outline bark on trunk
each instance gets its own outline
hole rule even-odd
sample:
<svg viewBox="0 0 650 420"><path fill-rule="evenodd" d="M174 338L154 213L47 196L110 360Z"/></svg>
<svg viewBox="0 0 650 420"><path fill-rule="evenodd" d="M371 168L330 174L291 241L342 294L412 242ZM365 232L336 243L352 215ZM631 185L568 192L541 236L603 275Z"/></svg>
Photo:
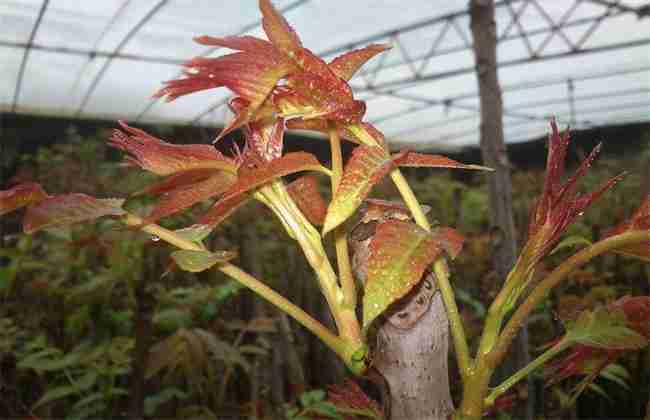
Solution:
<svg viewBox="0 0 650 420"><path fill-rule="evenodd" d="M495 19L495 8L493 0L470 0L471 27L480 99L481 122L480 127L480 143L483 161L486 166L492 167L496 171L488 178L491 230L493 239L491 243L496 272L499 278L504 280L514 263L517 253L517 242L512 205L512 185L510 175L510 165L504 140L502 116L503 110L501 91L497 71L497 33ZM496 377L506 377L530 361L527 329L524 325L515 343L509 359ZM532 419L534 397L532 393L532 383L529 377L529 402L524 413L517 413Z"/></svg>
<svg viewBox="0 0 650 420"><path fill-rule="evenodd" d="M390 418L394 420L401 419L445 419L454 411L450 395L448 373L448 322L443 302L431 279L422 282L421 289L406 297L406 301L398 303L411 309L402 308L388 317L378 331L377 344L374 366L384 377L388 384L390 395ZM421 316L414 324L404 328L408 318L423 309Z"/></svg>
<svg viewBox="0 0 650 420"><path fill-rule="evenodd" d="M433 275L429 272L424 279L406 296L392 305L390 309L383 317L377 329L377 343L373 353L373 366L384 378L388 386L388 395L384 395L383 404L390 418L394 420L410 419L427 420L446 419L454 410L450 394L448 367L449 332L447 315ZM371 252L369 245L375 233L377 225L392 218L403 219L404 214L387 212L381 215L367 213L362 209L362 219L352 230L349 238L354 273L360 282L365 282L367 270L367 262Z"/></svg>

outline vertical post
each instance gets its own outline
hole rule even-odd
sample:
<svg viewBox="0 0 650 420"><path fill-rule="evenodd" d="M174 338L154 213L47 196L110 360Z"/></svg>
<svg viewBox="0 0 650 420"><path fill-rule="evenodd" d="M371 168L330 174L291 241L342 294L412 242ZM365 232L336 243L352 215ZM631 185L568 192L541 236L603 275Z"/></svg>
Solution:
<svg viewBox="0 0 650 420"><path fill-rule="evenodd" d="M135 343L134 356L132 362L132 375L129 417L133 419L144 419L144 403L146 395L146 382L145 377L152 335L152 317L155 306L154 298L147 288L148 283L158 275L158 253L149 251L146 246L143 251L142 262L143 266L140 278L134 279L135 311Z"/></svg>
<svg viewBox="0 0 650 420"><path fill-rule="evenodd" d="M570 114L570 126L575 128L576 124L575 103L574 90L575 92L574 82L572 78L568 78L567 81L568 98Z"/></svg>
<svg viewBox="0 0 650 420"><path fill-rule="evenodd" d="M510 174L510 165L504 139L502 115L503 111L502 97L497 72L497 36L494 0L470 0L470 11L473 46L480 99L480 143L482 158L485 165L492 168L496 171L488 178L491 232L493 233L491 244L496 273L500 279L505 279L513 265L517 254L517 241L512 204L512 186ZM506 363L505 372L497 372L497 377L510 374L527 364L530 360L527 329L524 327L513 347L511 357ZM532 384L529 376L529 397L524 418L532 419L534 399Z"/></svg>

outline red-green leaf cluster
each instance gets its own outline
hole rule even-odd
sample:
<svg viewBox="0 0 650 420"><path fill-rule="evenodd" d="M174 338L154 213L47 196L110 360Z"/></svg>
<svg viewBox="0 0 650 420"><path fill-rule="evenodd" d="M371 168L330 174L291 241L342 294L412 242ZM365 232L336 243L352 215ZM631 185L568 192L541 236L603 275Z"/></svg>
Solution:
<svg viewBox="0 0 650 420"><path fill-rule="evenodd" d="M249 141L243 153L234 159L224 156L211 146L204 145L176 146L152 137L141 131L122 125L131 136L119 131L114 133L110 144L131 153L130 159L143 168L159 174L169 174L167 178L138 193L161 194L161 198L151 214L145 219L145 223L152 223L159 219L176 213L197 203L211 198L220 197L211 209L200 219L199 223L214 226L229 215L246 201L248 193L274 179L300 171L313 170L328 173L313 155L303 152L289 153L281 157L283 126L281 121L272 121L269 125L265 119L246 125L246 133Z"/></svg>
<svg viewBox="0 0 650 420"><path fill-rule="evenodd" d="M47 195L40 185L35 183L20 184L8 190L0 191L0 215L23 207L27 207L23 223L23 228L26 233L33 233L39 230L52 227L63 226L96 219L105 216L119 216L125 213L121 207L124 200L120 199L99 199L80 193L76 193L53 196Z"/></svg>
<svg viewBox="0 0 650 420"><path fill-rule="evenodd" d="M563 359L550 367L551 381L555 382L576 375L589 375L592 380L600 371L619 357L626 351L640 349L647 345L650 340L650 296L644 296L632 297L626 296L602 308L592 311L585 311L580 314L574 325L570 327L564 339L568 340L575 345L569 354Z"/></svg>
<svg viewBox="0 0 650 420"><path fill-rule="evenodd" d="M23 183L25 184L20 184L11 189L3 191L0 191L0 215L2 215L40 201L48 197L48 194L43 189L40 184L34 183Z"/></svg>
<svg viewBox="0 0 650 420"><path fill-rule="evenodd" d="M203 200L221 195L222 199L201 219L202 223L216 224L245 201L238 196L286 173L276 169L283 164L272 163L289 157L282 157L284 126L325 132L336 131L344 138L363 145L355 150L323 222L325 233L347 220L367 196L373 185L397 165L475 169L485 169L474 165L464 165L441 156L430 156L409 152L391 156L382 133L370 124L363 122L365 103L355 100L347 82L363 64L389 47L375 44L346 53L327 63L303 46L297 34L268 0L259 0L262 17L262 26L269 41L249 36L199 37L195 40L204 45L227 48L236 52L213 58L198 57L187 62L185 75L180 79L168 82L155 96L166 96L169 100L201 90L226 87L237 96L228 103L236 115L218 138L241 126L247 143L244 153L234 162L202 146L173 146L147 135L143 132L124 126L132 137L117 132L112 144L129 152L134 163L160 174L174 174L171 178L147 191L165 194L147 222L151 222ZM223 166L214 168L222 177L226 171L237 175L221 181L214 180L205 172L192 172L199 168L178 166L175 158L181 154L193 158L202 170L211 160ZM321 222L321 215L310 214L314 221ZM316 201L312 210L319 212L320 201ZM208 154L206 161L198 158Z"/></svg>
<svg viewBox="0 0 650 420"><path fill-rule="evenodd" d="M342 414L344 419L356 419L361 415L365 418L380 420L385 418L381 408L377 402L368 396L358 384L350 379L346 379L342 384L334 385L328 387L328 401L334 405L339 413Z"/></svg>
<svg viewBox="0 0 650 420"><path fill-rule="evenodd" d="M109 141L109 145L128 153L127 162L158 175L171 175L199 169L208 169L231 172L236 172L236 166L232 159L225 157L214 148L208 145L195 144L189 145L179 145L171 144L148 134L142 130L128 126L125 122L119 121L123 131L115 130Z"/></svg>
<svg viewBox="0 0 650 420"><path fill-rule="evenodd" d="M110 145L128 153L127 160L133 164L159 175L169 175L165 179L150 186L137 194L145 193L162 195L157 205L147 217L144 223L152 223L161 218L172 215L195 204L222 194L235 182L239 165L234 159L224 156L213 147L208 145L174 145L152 136L143 131L120 122L124 131L115 130L109 141Z"/></svg>
<svg viewBox="0 0 650 420"><path fill-rule="evenodd" d="M606 233L605 237L607 237L623 233L627 231L642 230L646 230L650 229L650 195L648 195L640 206L633 214L630 219L623 222ZM614 251L622 254L639 258L650 262L650 243L646 242L628 246L614 250Z"/></svg>
<svg viewBox="0 0 650 420"><path fill-rule="evenodd" d="M594 191L583 195L577 195L578 180L583 177L593 162L601 148L600 143L582 163L575 173L563 183L565 163L569 141L569 131L560 134L554 121L551 121L552 132L549 137L547 165L542 195L538 200L531 214L528 232L528 240L524 253L528 258L530 265L534 264L550 252L568 226L580 215L598 198L606 191L622 179L624 173L607 181Z"/></svg>
<svg viewBox="0 0 650 420"><path fill-rule="evenodd" d="M395 160L400 167L424 167L437 168L458 169L483 170L492 171L493 169L484 166L467 164L463 164L447 157L439 155L429 155L408 151Z"/></svg>
<svg viewBox="0 0 650 420"><path fill-rule="evenodd" d="M210 37L202 36L194 40L200 44L231 49L235 52L214 58L197 57L185 63L186 72L181 79L166 82L166 86L153 95L173 100L180 96L207 89L226 87L236 95L235 117L220 134L218 139L235 129L261 120L302 117L306 119L317 119L323 122L329 121L341 127L360 124L365 112L365 103L355 100L347 82L362 65L377 54L387 49L385 45L371 45L365 48L347 53L335 59L329 64L304 47L296 33L268 0L260 0L259 5L263 16L262 26L269 41L249 36Z"/></svg>
<svg viewBox="0 0 650 420"><path fill-rule="evenodd" d="M366 330L377 317L387 309L391 304L407 294L422 278L425 270L443 250L450 250L452 258L459 252L463 239L461 235L449 228L439 229L429 232L412 223L398 220L389 220L379 225L370 244L370 256L368 260L367 277L363 301L363 325Z"/></svg>
<svg viewBox="0 0 650 420"><path fill-rule="evenodd" d="M257 166L249 168L245 165L240 168L239 175L236 182L225 191L222 196L205 215L200 218L199 223L215 226L226 218L247 201L249 192L277 178L298 172L311 170L316 171L326 171L312 154L301 152L287 154L278 159L267 162L262 162Z"/></svg>

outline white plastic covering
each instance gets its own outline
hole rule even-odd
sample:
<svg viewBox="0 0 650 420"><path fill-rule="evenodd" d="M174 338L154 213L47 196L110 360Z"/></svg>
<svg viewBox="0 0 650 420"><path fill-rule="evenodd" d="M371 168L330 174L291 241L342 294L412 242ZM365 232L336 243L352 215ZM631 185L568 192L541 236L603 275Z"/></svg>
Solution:
<svg viewBox="0 0 650 420"><path fill-rule="evenodd" d="M192 42L193 35L263 34L256 0L0 0L0 110L11 112L88 118L125 119L134 122L221 125L227 116L223 102L228 92L224 89L203 92L166 103L148 98L165 81L179 76L179 63L198 54L219 55L224 50L212 51ZM497 8L497 27L500 34L509 26L512 39L499 42L499 62L522 62L501 67L498 74L504 91L506 141L519 141L545 134L549 115L579 128L609 123L650 120L650 19L639 14L648 1L544 0L512 0ZM379 96L366 85L373 75L355 77L350 83L358 89L358 98L368 100L367 121L374 121L393 142L415 147L452 147L478 143L478 97L471 50L461 48L471 38L466 0L273 0L300 35L305 46L329 59L368 37L374 42L391 42L395 47L383 58L376 58L366 66L381 69L371 82L385 93ZM415 68L422 75L437 75L407 84L381 87L386 83L411 77ZM409 31L410 24L460 11L457 18L432 22ZM530 60L530 52L544 44L540 57L563 53L563 58ZM438 37L437 51L456 51L438 55L428 61L416 59L428 53ZM570 55L567 40L575 46L584 35L587 40L576 48L584 53ZM553 34L551 23L564 29ZM517 36L522 30L533 33L528 37ZM512 23L513 14L521 14L518 23ZM392 30L398 30L399 36L391 37ZM569 95L574 97L572 113Z"/></svg>

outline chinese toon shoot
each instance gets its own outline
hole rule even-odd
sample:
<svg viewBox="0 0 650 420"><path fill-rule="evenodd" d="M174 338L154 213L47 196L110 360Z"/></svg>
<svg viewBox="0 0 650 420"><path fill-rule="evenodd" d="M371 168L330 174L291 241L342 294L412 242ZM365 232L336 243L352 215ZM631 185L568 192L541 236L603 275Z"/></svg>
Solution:
<svg viewBox="0 0 650 420"><path fill-rule="evenodd" d="M533 362L495 388L489 388L491 375L506 355L514 337L533 310L572 271L609 250L645 259L650 258L650 196L630 219L613 228L605 238L578 251L533 286L531 280L542 259L554 249L567 227L607 190L623 178L620 174L589 194L577 195L577 184L598 153L598 146L570 178L564 180L564 163L569 140L568 132L561 135L553 122L549 138L547 166L543 192L532 212L526 243L487 314L477 351L470 353L451 284L446 262L461 252L463 237L451 227L432 227L399 167L422 167L490 170L480 166L462 164L446 157L405 151L391 153L381 131L363 120L366 104L355 99L347 82L364 63L389 47L375 44L342 55L327 63L303 46L297 34L268 0L259 0L267 40L249 36L197 37L196 43L235 51L215 58L198 57L187 61L183 77L166 83L155 95L170 100L199 91L225 87L236 96L228 102L235 115L214 141L221 141L226 134L241 129L247 145L227 156L207 144L173 145L123 123L108 142L126 153L129 163L163 177L144 192L161 197L151 213L144 216L129 213L122 208L123 199L93 197L83 194L48 195L38 184L21 184L0 192L0 215L26 206L23 230L29 234L50 227L89 221L106 215L155 236L177 248L170 254L180 269L195 272L215 268L245 285L311 331L339 356L356 376L365 374L373 360L368 348L376 321L393 304L416 287L427 272L433 273L444 304L463 385L462 402L454 415L459 418L478 418L518 381L566 349L573 348L561 373L570 374L589 358L601 369L625 351L644 347L650 337L650 297L625 297L606 308L582 312L555 344ZM237 257L232 251L207 249L203 241L222 221L251 200L261 201L277 218L291 239L297 242L314 271L337 328L333 331L232 262ZM363 283L355 281L349 255L346 221L356 214L374 185L390 176L413 220L389 220L379 224L368 246L367 272ZM331 167L325 167L312 155L305 152L283 153L283 139L285 128L319 131L330 139ZM156 222L208 199L215 204L190 227L172 232ZM331 183L331 199L328 203L318 191L319 177ZM351 158L343 165L341 140L355 144ZM323 241L334 241L337 261L328 259ZM289 184L284 177L298 173L303 174ZM584 384L596 377L592 371Z"/></svg>

